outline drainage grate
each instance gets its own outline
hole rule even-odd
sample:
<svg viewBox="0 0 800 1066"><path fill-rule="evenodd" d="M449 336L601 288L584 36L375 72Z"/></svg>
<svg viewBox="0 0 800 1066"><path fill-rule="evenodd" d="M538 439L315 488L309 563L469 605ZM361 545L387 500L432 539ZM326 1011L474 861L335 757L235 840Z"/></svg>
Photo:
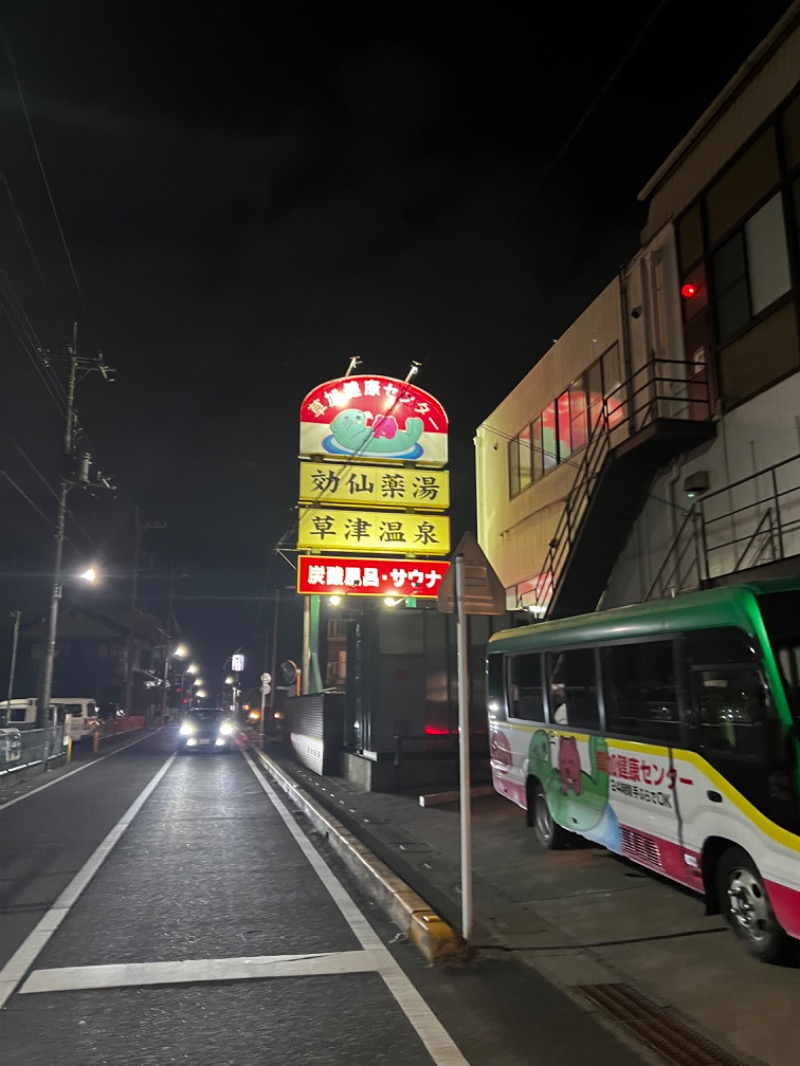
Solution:
<svg viewBox="0 0 800 1066"><path fill-rule="evenodd" d="M741 1061L675 1018L671 1017L642 995L623 983L575 986L573 990L579 992L585 997L631 1031L641 1043L658 1054L670 1066L744 1066Z"/></svg>

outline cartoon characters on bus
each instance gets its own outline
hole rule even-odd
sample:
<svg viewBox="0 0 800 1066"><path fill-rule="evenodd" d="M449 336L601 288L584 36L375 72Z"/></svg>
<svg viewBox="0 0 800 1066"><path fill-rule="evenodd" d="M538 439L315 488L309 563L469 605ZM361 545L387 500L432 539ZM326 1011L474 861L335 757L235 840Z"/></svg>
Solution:
<svg viewBox="0 0 800 1066"><path fill-rule="evenodd" d="M562 790L565 794L570 791L579 796L582 791L580 760L576 738L571 736L561 736L558 754L558 770L561 781Z"/></svg>
<svg viewBox="0 0 800 1066"><path fill-rule="evenodd" d="M551 732L541 729L533 733L529 748L529 773L540 781L544 789L552 816L557 823L617 852L621 851L621 835L617 818L609 802L608 746L605 738L597 736L578 737L572 734Z"/></svg>

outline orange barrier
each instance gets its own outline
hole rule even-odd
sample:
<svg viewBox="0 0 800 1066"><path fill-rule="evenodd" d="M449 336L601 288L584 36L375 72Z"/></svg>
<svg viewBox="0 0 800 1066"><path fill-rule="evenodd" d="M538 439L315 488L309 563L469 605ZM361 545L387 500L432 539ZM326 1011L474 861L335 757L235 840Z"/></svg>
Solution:
<svg viewBox="0 0 800 1066"><path fill-rule="evenodd" d="M131 716L122 718L114 718L98 723L93 730L93 752L98 753L101 739L119 734L141 730L146 727L146 716Z"/></svg>

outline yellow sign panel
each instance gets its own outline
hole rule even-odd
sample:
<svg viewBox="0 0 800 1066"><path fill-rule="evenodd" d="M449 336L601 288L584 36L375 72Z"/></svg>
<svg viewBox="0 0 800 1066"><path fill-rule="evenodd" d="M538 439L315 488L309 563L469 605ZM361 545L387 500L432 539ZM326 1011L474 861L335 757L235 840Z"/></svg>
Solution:
<svg viewBox="0 0 800 1066"><path fill-rule="evenodd" d="M299 508L297 548L326 551L371 553L412 553L422 555L444 555L450 552L449 518L445 515L346 510L338 508Z"/></svg>
<svg viewBox="0 0 800 1066"><path fill-rule="evenodd" d="M429 510L446 510L449 506L449 472L441 470L395 468L350 462L346 464L328 463L300 463L300 501L311 501L325 506L332 505L343 506L417 508Z"/></svg>

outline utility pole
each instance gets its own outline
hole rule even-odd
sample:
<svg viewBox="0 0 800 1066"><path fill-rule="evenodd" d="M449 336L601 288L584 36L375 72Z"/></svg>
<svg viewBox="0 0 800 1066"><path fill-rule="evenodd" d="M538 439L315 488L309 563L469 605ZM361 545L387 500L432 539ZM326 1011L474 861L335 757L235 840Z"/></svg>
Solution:
<svg viewBox="0 0 800 1066"><path fill-rule="evenodd" d="M63 467L59 482L52 589L48 618L47 635L41 669L36 724L37 728L44 729L43 771L47 762L48 732L59 606L62 593L61 575L67 508L67 493L78 484L112 488L108 480L98 473L96 478L90 481L91 456L86 452L76 460L75 445L77 418L74 407L75 389L79 370L84 374L97 370L110 382L113 372L104 362L102 356L80 358L77 353L77 322L73 328L73 342L67 352L68 368L67 401L63 450Z"/></svg>
<svg viewBox="0 0 800 1066"><path fill-rule="evenodd" d="M135 533L131 601L126 654L125 701L125 713L129 715L133 712L133 693L136 655L136 614L138 606L138 587L142 534L148 530L166 528L165 523L141 523L138 504L134 510L134 521Z"/></svg>
<svg viewBox="0 0 800 1066"><path fill-rule="evenodd" d="M16 667L21 612L19 610L10 612L14 620L9 680L7 696L7 702L5 719L7 724L10 707L10 703L13 697Z"/></svg>

